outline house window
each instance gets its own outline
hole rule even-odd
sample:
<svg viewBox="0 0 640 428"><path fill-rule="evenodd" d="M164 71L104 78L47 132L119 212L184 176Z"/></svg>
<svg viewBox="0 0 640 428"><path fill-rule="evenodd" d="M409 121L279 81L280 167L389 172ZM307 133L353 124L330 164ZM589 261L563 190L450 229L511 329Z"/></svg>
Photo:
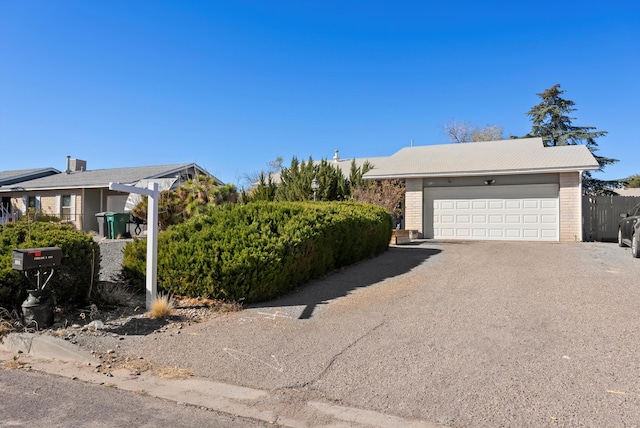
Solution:
<svg viewBox="0 0 640 428"><path fill-rule="evenodd" d="M36 196L28 196L28 208L32 210L35 210L37 207L37 201Z"/></svg>
<svg viewBox="0 0 640 428"><path fill-rule="evenodd" d="M66 220L69 221L73 220L71 217L71 195L62 195L61 200L61 211L60 216L62 220Z"/></svg>

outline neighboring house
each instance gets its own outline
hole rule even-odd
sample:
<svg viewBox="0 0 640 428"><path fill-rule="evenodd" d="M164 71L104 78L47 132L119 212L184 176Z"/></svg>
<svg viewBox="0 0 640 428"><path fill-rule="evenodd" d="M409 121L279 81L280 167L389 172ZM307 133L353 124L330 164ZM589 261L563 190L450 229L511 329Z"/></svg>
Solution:
<svg viewBox="0 0 640 428"><path fill-rule="evenodd" d="M206 171L193 163L167 165L87 170L85 161L67 158L67 170L51 175L0 186L0 195L3 201L8 201L10 205L9 209L16 214L25 214L29 208L39 213L55 216L74 225L77 229L87 231L98 231L97 212L125 212L129 194L109 190L109 182L117 182L145 188L149 182L158 182L161 189L169 188L200 174L211 175ZM219 184L224 184L215 177Z"/></svg>
<svg viewBox="0 0 640 428"><path fill-rule="evenodd" d="M619 196L630 197L640 197L640 188L626 188L622 189L616 189L613 191L619 195Z"/></svg>
<svg viewBox="0 0 640 428"><path fill-rule="evenodd" d="M388 157L351 158L344 159L339 157L339 151L335 149L334 155L332 160L327 160L332 166L341 171L346 180L350 177L352 163L355 161L356 167L360 168L367 162L371 165L376 166L378 162L381 162ZM271 174L271 182L277 185L281 184L280 172L275 172ZM319 165L323 160L313 160L314 165ZM257 186L258 182L257 181L253 183L253 186ZM304 162L308 162L305 159Z"/></svg>
<svg viewBox="0 0 640 428"><path fill-rule="evenodd" d="M382 179L399 178L405 180L406 188L404 221L406 229L415 230L424 238L445 239L486 240L582 241L582 171L597 170L599 165L586 146L580 145L545 147L540 137L499 141L410 147L404 148L384 160L378 160L373 170L364 175L365 179Z"/></svg>
<svg viewBox="0 0 640 428"><path fill-rule="evenodd" d="M51 168L36 168L32 169L28 169L7 171L0 171L0 186L6 186L23 181L44 177L55 174L60 173L57 169ZM0 200L0 224L3 224L12 220L11 200L9 196L3 196Z"/></svg>

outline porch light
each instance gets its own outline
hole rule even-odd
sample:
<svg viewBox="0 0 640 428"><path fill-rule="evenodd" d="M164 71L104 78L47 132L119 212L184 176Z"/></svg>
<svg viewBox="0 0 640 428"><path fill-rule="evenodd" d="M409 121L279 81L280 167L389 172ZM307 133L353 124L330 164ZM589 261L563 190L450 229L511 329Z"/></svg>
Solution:
<svg viewBox="0 0 640 428"><path fill-rule="evenodd" d="M311 187L313 191L313 200L316 201L317 196L317 192L320 187L320 183L316 176L314 178L311 183Z"/></svg>

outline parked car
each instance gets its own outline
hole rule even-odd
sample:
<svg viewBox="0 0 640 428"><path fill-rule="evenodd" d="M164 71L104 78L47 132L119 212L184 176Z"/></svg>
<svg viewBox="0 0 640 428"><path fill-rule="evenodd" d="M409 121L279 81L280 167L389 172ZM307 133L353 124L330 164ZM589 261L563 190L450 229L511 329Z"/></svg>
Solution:
<svg viewBox="0 0 640 428"><path fill-rule="evenodd" d="M631 246L631 252L633 257L640 258L640 204L637 204L630 213L623 213L619 215L623 218L619 221L618 240L618 245L622 247L627 246Z"/></svg>

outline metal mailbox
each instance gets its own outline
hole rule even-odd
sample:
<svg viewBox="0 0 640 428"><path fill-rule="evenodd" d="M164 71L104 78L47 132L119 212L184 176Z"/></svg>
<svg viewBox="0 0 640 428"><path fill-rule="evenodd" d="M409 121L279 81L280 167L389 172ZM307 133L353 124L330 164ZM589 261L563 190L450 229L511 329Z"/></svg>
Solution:
<svg viewBox="0 0 640 428"><path fill-rule="evenodd" d="M21 249L13 250L12 257L12 269L24 271L28 270L54 267L60 265L62 258L62 250L58 247L47 247L43 248L39 248Z"/></svg>

